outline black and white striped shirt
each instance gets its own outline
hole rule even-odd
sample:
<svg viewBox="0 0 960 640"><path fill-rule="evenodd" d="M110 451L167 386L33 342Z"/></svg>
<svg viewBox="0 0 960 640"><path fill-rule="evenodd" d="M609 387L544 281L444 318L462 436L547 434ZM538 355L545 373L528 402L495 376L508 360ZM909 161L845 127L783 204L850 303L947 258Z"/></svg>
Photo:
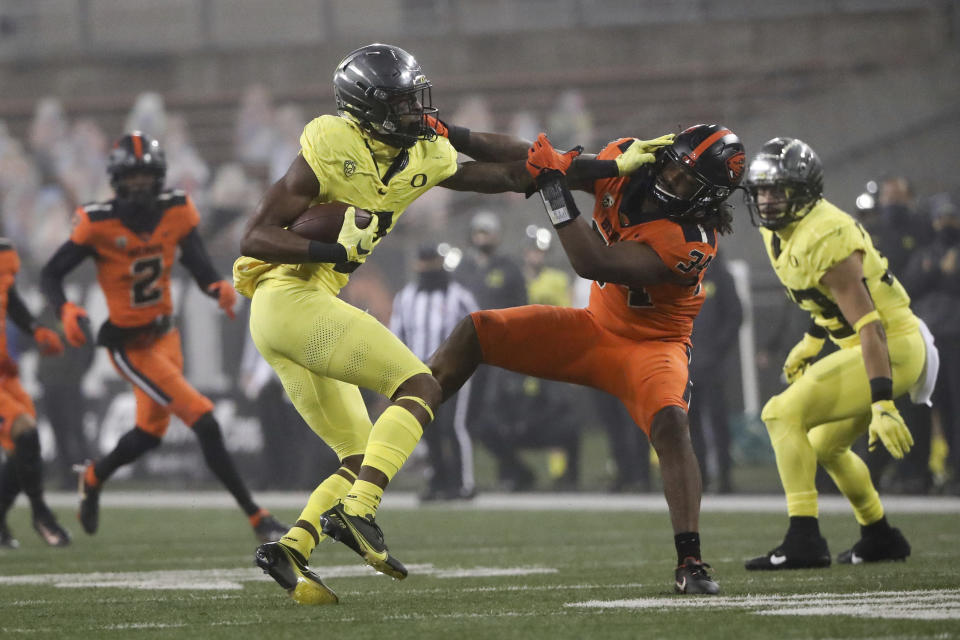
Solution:
<svg viewBox="0 0 960 640"><path fill-rule="evenodd" d="M402 340L419 359L426 360L452 332L458 322L471 312L478 310L478 305L473 295L464 287L457 282L451 281L446 288L434 289L420 289L415 282L407 285L395 296L390 324L390 330Z"/></svg>

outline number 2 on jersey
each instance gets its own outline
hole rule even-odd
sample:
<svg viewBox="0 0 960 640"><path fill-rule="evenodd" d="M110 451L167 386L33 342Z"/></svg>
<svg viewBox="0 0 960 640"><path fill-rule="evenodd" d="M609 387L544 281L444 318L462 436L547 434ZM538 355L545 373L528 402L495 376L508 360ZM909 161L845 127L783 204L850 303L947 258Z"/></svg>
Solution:
<svg viewBox="0 0 960 640"><path fill-rule="evenodd" d="M134 279L131 291L131 304L135 307L143 306L155 303L162 298L162 288L158 285L158 281L163 271L163 256L152 256L137 260L131 266L131 273Z"/></svg>

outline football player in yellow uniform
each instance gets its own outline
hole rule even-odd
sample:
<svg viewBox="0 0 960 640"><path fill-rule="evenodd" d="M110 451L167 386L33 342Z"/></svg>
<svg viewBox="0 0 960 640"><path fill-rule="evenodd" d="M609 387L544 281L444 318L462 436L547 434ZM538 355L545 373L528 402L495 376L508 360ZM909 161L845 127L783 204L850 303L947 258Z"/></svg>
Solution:
<svg viewBox="0 0 960 640"><path fill-rule="evenodd" d="M336 452L342 465L316 488L296 523L280 541L259 546L254 560L300 603L321 604L337 602L337 597L306 564L311 552L325 535L348 545L377 570L401 580L407 569L389 553L374 517L384 489L413 450L441 400L441 389L427 366L372 316L342 301L337 293L415 199L435 185L479 192L524 191L532 183L524 165L529 143L514 137L447 126L438 120L430 99L430 85L412 55L395 46L376 44L356 49L339 63L333 78L339 116L323 115L306 125L301 137L301 151L282 178L268 189L245 229L241 257L234 265L234 286L252 300L250 328L256 347L277 372L289 397L311 428ZM374 213L376 223L358 229L353 208L347 209L337 243L308 240L285 228L310 206L325 202L343 202ZM394 402L372 425L357 387L375 390ZM458 150L480 162L456 163ZM616 163L593 165L617 175Z"/></svg>
<svg viewBox="0 0 960 640"><path fill-rule="evenodd" d="M823 197L823 169L817 154L801 140L776 137L765 144L749 165L745 183L750 214L759 225L772 266L791 299L810 314L813 321L798 345L789 353L783 369L789 388L769 400L761 413L775 452L779 474L785 491L790 524L781 546L746 563L747 570L772 570L830 566L831 555L818 527L818 507L815 475L817 463L824 467L850 502L861 529L861 539L836 559L842 564L906 559L911 547L899 530L890 526L866 465L850 448L856 439L868 432L871 452L881 442L894 458L902 458L914 442L893 401L909 391L915 400L927 401L936 375L936 353L928 334L911 311L909 297L861 225ZM827 336L840 348L814 363Z"/></svg>

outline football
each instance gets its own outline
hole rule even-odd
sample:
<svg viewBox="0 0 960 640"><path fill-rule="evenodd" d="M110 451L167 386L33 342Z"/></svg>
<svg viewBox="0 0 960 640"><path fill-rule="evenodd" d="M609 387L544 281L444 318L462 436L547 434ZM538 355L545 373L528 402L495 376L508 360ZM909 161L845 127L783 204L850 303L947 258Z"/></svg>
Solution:
<svg viewBox="0 0 960 640"><path fill-rule="evenodd" d="M337 202L319 204L309 208L299 215L287 228L302 237L322 242L336 243L343 221L344 212L352 205ZM365 210L357 208L355 212L356 225L360 228L366 228L373 218L372 214Z"/></svg>

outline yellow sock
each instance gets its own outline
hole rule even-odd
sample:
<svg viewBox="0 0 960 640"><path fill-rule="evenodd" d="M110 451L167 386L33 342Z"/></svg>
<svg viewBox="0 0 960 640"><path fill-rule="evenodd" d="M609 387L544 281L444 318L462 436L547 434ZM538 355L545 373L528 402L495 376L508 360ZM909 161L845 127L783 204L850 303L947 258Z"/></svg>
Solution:
<svg viewBox="0 0 960 640"><path fill-rule="evenodd" d="M334 473L323 481L312 493L294 526L280 539L283 544L299 552L305 560L309 558L316 545L326 537L320 530L320 515L342 499L352 487L352 482L338 473ZM339 471L346 471L342 467Z"/></svg>
<svg viewBox="0 0 960 640"><path fill-rule="evenodd" d="M818 495L817 491L808 491L810 492L787 493L786 496L788 515L792 517L802 516L811 517L818 517Z"/></svg>
<svg viewBox="0 0 960 640"><path fill-rule="evenodd" d="M384 490L375 484L362 480L358 480L353 485L346 496L343 501L344 509L348 514L362 517L367 516L375 516L377 509L379 506Z"/></svg>
<svg viewBox="0 0 960 640"><path fill-rule="evenodd" d="M423 431L419 421L407 409L395 404L384 411L373 426L370 433L362 465L377 469L386 475L388 481L392 479L413 451L420 439Z"/></svg>
<svg viewBox="0 0 960 640"><path fill-rule="evenodd" d="M376 469L384 474L389 482L396 474L413 451L422 436L422 427L416 417L409 411L400 405L394 404L387 408L376 421L371 430L362 465ZM353 515L375 515L383 493L383 489L369 482L357 480L343 502L346 513Z"/></svg>

